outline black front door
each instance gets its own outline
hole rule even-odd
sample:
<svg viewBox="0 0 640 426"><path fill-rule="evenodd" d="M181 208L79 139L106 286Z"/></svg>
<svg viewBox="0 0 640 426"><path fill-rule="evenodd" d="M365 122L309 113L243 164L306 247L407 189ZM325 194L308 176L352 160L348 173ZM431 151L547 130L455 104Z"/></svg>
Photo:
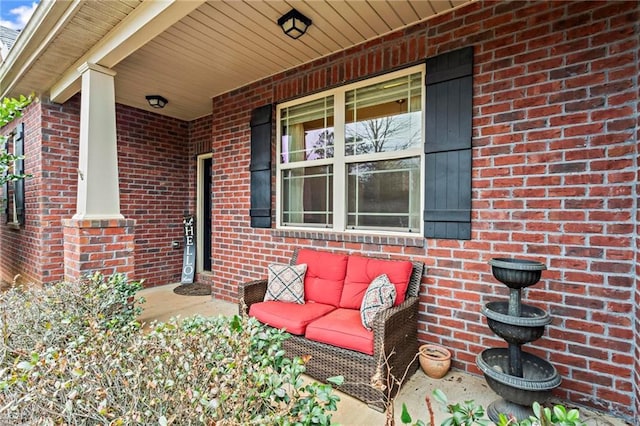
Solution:
<svg viewBox="0 0 640 426"><path fill-rule="evenodd" d="M202 193L203 197L201 217L203 218L202 228L203 232L203 246L202 250L203 258L203 271L211 271L211 244L212 222L212 204L211 200L212 196L212 175L211 171L212 167L212 158L206 158L203 163L203 180L202 185L203 191Z"/></svg>

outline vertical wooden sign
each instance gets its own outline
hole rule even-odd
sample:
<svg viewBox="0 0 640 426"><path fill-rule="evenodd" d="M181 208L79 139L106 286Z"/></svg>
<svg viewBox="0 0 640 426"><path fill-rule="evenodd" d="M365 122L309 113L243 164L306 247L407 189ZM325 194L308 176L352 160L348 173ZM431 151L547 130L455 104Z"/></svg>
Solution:
<svg viewBox="0 0 640 426"><path fill-rule="evenodd" d="M195 233L195 220L194 216L186 216L183 218L184 238L184 243L183 266L182 271L181 284L192 284L194 280L196 254Z"/></svg>

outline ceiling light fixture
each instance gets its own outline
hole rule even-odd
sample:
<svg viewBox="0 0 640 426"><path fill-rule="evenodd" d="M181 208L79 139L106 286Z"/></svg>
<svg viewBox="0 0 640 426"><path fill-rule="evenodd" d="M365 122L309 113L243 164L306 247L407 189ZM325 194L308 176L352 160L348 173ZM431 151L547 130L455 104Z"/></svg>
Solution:
<svg viewBox="0 0 640 426"><path fill-rule="evenodd" d="M167 99L159 95L148 95L147 94L146 99L151 107L156 108L164 108L168 101Z"/></svg>
<svg viewBox="0 0 640 426"><path fill-rule="evenodd" d="M311 19L308 18L295 9L293 9L278 19L277 23L282 29L285 34L294 39L297 39L302 36L306 32L308 28L312 23Z"/></svg>

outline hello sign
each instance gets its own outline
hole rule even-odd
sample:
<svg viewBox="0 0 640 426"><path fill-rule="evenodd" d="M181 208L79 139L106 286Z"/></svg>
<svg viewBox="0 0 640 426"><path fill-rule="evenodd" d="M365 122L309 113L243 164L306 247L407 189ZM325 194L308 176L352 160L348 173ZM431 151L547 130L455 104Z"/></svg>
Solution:
<svg viewBox="0 0 640 426"><path fill-rule="evenodd" d="M195 218L192 216L187 216L183 218L184 238L184 245L183 264L181 282L183 284L189 284L193 283L194 278L196 254L195 235Z"/></svg>

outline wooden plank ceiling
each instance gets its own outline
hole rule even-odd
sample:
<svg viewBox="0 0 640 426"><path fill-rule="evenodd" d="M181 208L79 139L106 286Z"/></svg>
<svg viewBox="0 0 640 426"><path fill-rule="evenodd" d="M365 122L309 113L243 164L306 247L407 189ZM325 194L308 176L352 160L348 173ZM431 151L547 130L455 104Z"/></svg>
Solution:
<svg viewBox="0 0 640 426"><path fill-rule="evenodd" d="M191 120L211 113L211 98L265 77L364 42L368 40L426 19L467 2L467 0L359 0L352 1L322 0L259 1L216 0L205 3L116 65L116 99L119 103L150 110L145 99L146 94L160 94L170 101L165 108L155 112L185 120ZM60 78L61 73L78 59L102 37L117 28L117 24L139 4L141 0L113 0L109 1L85 0L32 70L32 75L25 76L25 81L46 91ZM297 40L286 37L276 23L277 19L293 7L314 21L306 34Z"/></svg>

